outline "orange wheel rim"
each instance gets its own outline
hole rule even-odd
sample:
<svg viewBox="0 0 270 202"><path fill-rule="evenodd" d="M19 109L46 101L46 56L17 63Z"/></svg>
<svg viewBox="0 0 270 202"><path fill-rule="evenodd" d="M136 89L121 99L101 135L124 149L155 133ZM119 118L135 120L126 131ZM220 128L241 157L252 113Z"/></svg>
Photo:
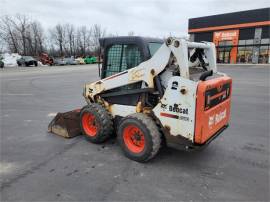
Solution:
<svg viewBox="0 0 270 202"><path fill-rule="evenodd" d="M82 125L84 130L87 135L92 137L97 135L98 127L96 119L94 115L88 112L85 112L82 117Z"/></svg>
<svg viewBox="0 0 270 202"><path fill-rule="evenodd" d="M128 125L128 126L124 128L123 135L124 142L128 149L134 153L139 153L143 151L145 146L145 138L143 133L137 126L133 125Z"/></svg>

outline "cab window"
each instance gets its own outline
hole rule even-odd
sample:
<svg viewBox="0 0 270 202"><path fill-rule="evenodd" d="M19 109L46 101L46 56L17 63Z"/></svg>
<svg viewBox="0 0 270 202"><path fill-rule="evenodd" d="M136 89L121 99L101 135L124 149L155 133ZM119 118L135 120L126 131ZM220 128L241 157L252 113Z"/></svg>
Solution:
<svg viewBox="0 0 270 202"><path fill-rule="evenodd" d="M157 50L161 47L162 43L150 42L149 45L149 49L151 57L155 54Z"/></svg>
<svg viewBox="0 0 270 202"><path fill-rule="evenodd" d="M115 44L117 45L113 45L108 49L107 54L107 62L106 67L104 70L104 77L107 77L112 75L126 70L134 67L138 65L142 62L142 58L141 53L137 45L133 44Z"/></svg>

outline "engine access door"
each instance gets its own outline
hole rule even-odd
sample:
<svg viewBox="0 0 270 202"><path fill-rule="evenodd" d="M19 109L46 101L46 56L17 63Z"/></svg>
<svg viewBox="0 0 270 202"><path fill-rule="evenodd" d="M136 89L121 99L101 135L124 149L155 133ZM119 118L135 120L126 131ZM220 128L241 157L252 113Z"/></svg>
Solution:
<svg viewBox="0 0 270 202"><path fill-rule="evenodd" d="M231 90L232 82L231 78L226 76L204 81L200 81L198 85L197 91L196 110L196 116L195 129L194 142L199 144L203 144L224 126L228 124L230 116L231 94Z"/></svg>

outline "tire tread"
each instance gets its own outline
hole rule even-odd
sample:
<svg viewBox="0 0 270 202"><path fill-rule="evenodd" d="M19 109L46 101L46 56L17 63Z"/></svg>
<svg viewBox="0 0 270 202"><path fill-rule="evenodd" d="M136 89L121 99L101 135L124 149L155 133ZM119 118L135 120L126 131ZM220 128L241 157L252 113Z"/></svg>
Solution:
<svg viewBox="0 0 270 202"><path fill-rule="evenodd" d="M100 123L101 125L99 133L95 140L92 139L87 136L86 136L88 140L94 143L101 143L108 139L111 135L113 131L113 125L112 118L108 111L103 107L99 104L95 103L93 103L84 107L81 111L83 112L86 109L84 108L89 108L89 110L96 113L99 117Z"/></svg>
<svg viewBox="0 0 270 202"><path fill-rule="evenodd" d="M158 127L154 121L151 117L146 115L142 113L137 113L129 115L124 119L132 118L135 119L144 125L149 132L150 135L153 143L152 148L151 154L145 159L140 162L146 162L153 158L158 152L160 148L161 144L161 134L158 128Z"/></svg>

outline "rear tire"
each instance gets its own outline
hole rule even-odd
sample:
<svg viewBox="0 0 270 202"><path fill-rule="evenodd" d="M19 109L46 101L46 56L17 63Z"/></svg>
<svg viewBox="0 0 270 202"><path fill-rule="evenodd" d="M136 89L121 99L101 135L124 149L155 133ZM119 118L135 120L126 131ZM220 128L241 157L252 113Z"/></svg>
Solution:
<svg viewBox="0 0 270 202"><path fill-rule="evenodd" d="M93 143L101 143L107 140L111 135L113 131L113 124L112 119L109 113L101 105L94 103L86 106L81 110L80 117L80 124L82 133L84 134L87 140Z"/></svg>
<svg viewBox="0 0 270 202"><path fill-rule="evenodd" d="M139 162L146 162L153 158L158 152L160 148L161 142L161 135L158 128L156 124L152 118L144 114L140 113L135 113L124 118L121 122L118 129L117 134L119 143L125 155L132 160Z"/></svg>

